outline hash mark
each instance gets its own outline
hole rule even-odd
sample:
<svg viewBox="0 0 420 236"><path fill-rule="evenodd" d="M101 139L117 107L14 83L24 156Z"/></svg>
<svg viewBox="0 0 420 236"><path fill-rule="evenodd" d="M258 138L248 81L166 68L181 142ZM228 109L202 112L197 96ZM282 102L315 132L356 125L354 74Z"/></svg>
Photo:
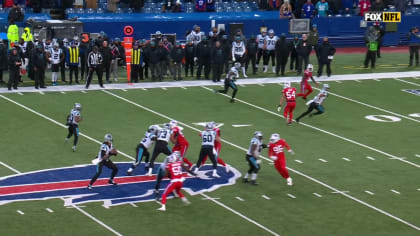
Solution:
<svg viewBox="0 0 420 236"><path fill-rule="evenodd" d="M381 82L381 80L377 79L372 79L378 82Z"/></svg>
<svg viewBox="0 0 420 236"><path fill-rule="evenodd" d="M375 158L368 156L365 158L372 160L377 160Z"/></svg>
<svg viewBox="0 0 420 236"><path fill-rule="evenodd" d="M350 162L351 160L345 157L341 158L346 161Z"/></svg>
<svg viewBox="0 0 420 236"><path fill-rule="evenodd" d="M296 199L296 196L295 196L291 194L286 194L290 197Z"/></svg>
<svg viewBox="0 0 420 236"><path fill-rule="evenodd" d="M245 200L237 196L238 197L234 197L238 200L241 201L245 201Z"/></svg>
<svg viewBox="0 0 420 236"><path fill-rule="evenodd" d="M24 212L23 212L19 210L17 210L18 213L22 215L24 215Z"/></svg>
<svg viewBox="0 0 420 236"><path fill-rule="evenodd" d="M40 90L39 94L44 95L45 95L45 93L41 91Z"/></svg>
<svg viewBox="0 0 420 236"><path fill-rule="evenodd" d="M86 94L87 92L85 90L81 90L81 92Z"/></svg>
<svg viewBox="0 0 420 236"><path fill-rule="evenodd" d="M302 164L303 162L299 160L295 159L295 161Z"/></svg>
<svg viewBox="0 0 420 236"><path fill-rule="evenodd" d="M263 198L267 200L270 200L271 198L265 195L262 195Z"/></svg>
<svg viewBox="0 0 420 236"><path fill-rule="evenodd" d="M364 192L370 195L374 195L374 193L367 190L364 191Z"/></svg>
<svg viewBox="0 0 420 236"><path fill-rule="evenodd" d="M46 211L50 212L48 213L53 213L54 211L49 208L46 208Z"/></svg>
<svg viewBox="0 0 420 236"><path fill-rule="evenodd" d="M327 163L325 162L329 162L323 159L317 159L320 160L322 162Z"/></svg>
<svg viewBox="0 0 420 236"><path fill-rule="evenodd" d="M129 203L130 205L134 207L139 207L137 205L133 203Z"/></svg>
<svg viewBox="0 0 420 236"><path fill-rule="evenodd" d="M23 93L19 92L17 93L20 95L25 95Z"/></svg>
<svg viewBox="0 0 420 236"><path fill-rule="evenodd" d="M314 195L320 198L323 196L317 193L313 193Z"/></svg>
<svg viewBox="0 0 420 236"><path fill-rule="evenodd" d="M397 194L399 194L401 193L393 189L391 189L391 192L393 192Z"/></svg>

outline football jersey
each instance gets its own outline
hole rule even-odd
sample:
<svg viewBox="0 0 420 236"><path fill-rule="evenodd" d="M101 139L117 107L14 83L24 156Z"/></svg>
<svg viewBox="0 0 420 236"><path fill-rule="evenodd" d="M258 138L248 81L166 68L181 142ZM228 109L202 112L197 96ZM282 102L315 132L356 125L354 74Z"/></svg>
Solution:
<svg viewBox="0 0 420 236"><path fill-rule="evenodd" d="M166 141L164 142L169 142L171 134L171 130L167 129L168 128L164 128L159 130L157 136L157 140Z"/></svg>
<svg viewBox="0 0 420 236"><path fill-rule="evenodd" d="M193 41L194 45L196 45L201 42L202 36L201 32L196 33L195 31L192 31L189 35L187 40L189 40Z"/></svg>
<svg viewBox="0 0 420 236"><path fill-rule="evenodd" d="M147 132L146 132L144 137L141 141L140 143L147 149L148 149L153 145L154 141L154 140L156 137L155 133Z"/></svg>
<svg viewBox="0 0 420 236"><path fill-rule="evenodd" d="M79 116L80 118L80 111L75 109L72 109L70 113L68 123L76 125L78 125L78 122L76 120L76 116Z"/></svg>
<svg viewBox="0 0 420 236"><path fill-rule="evenodd" d="M166 169L169 173L170 174L171 182L182 182L185 180L182 169L182 162L180 161L175 161L177 162L168 163L166 167Z"/></svg>
<svg viewBox="0 0 420 236"><path fill-rule="evenodd" d="M210 131L206 130L201 132L202 144L202 146L212 146L213 148L217 133L214 131Z"/></svg>
<svg viewBox="0 0 420 236"><path fill-rule="evenodd" d="M54 64L59 64L61 59L61 55L62 53L61 49L52 49L51 53L50 57L51 55L51 63Z"/></svg>
<svg viewBox="0 0 420 236"><path fill-rule="evenodd" d="M244 42L242 41L238 43L236 41L232 43L232 56L234 55L238 55L243 56L245 54L245 50L246 50Z"/></svg>
<svg viewBox="0 0 420 236"><path fill-rule="evenodd" d="M263 145L262 141L257 138L253 137L251 140L249 148L247 152L247 155L252 156L253 156L252 149L252 147L253 145L257 145L257 154L259 155L262 149L262 143Z"/></svg>
<svg viewBox="0 0 420 236"><path fill-rule="evenodd" d="M282 92L285 97L287 102L295 102L296 98L296 89L291 87L287 88L284 88Z"/></svg>
<svg viewBox="0 0 420 236"><path fill-rule="evenodd" d="M234 67L232 67L229 72L230 73L226 74L226 79L232 80L236 80L234 79L239 78L239 74L238 70Z"/></svg>
<svg viewBox="0 0 420 236"><path fill-rule="evenodd" d="M258 44L258 48L263 49L264 45L265 37L267 37L260 34L256 36L258 37L257 38L256 40Z"/></svg>
<svg viewBox="0 0 420 236"><path fill-rule="evenodd" d="M304 73L303 81L302 82L306 84L307 83L308 83L309 78L313 77L312 76L312 72L308 71L310 70L305 70Z"/></svg>
<svg viewBox="0 0 420 236"><path fill-rule="evenodd" d="M185 137L182 132L180 128L176 126L172 128L172 133L176 138L176 144L187 145L188 145L188 141L185 138Z"/></svg>
<svg viewBox="0 0 420 236"><path fill-rule="evenodd" d="M49 44L45 43L44 44L44 51L50 53L51 53L52 49L52 43Z"/></svg>
<svg viewBox="0 0 420 236"><path fill-rule="evenodd" d="M106 153L103 155L109 155L109 151L113 149L112 143L110 146L108 144L104 143L102 145L101 143L100 149L98 155L97 159L98 158L101 162L102 161L104 156L102 156L102 152L104 151Z"/></svg>
<svg viewBox="0 0 420 236"><path fill-rule="evenodd" d="M321 105L328 95L328 92L325 90L321 90L321 91L318 95L314 97L313 102L317 103L317 104Z"/></svg>
<svg viewBox="0 0 420 236"><path fill-rule="evenodd" d="M270 156L278 156L276 157L284 156L284 148L287 148L285 149L290 150L290 146L288 145L284 139L281 139L274 143L269 144L269 151L268 151Z"/></svg>
<svg viewBox="0 0 420 236"><path fill-rule="evenodd" d="M17 45L21 48L23 54L27 53L26 52L27 44L27 42L25 42L22 44Z"/></svg>
<svg viewBox="0 0 420 236"><path fill-rule="evenodd" d="M275 45L278 40L278 37L276 36L271 37L267 35L265 38L266 45L266 49L272 51L270 50L274 50L275 49Z"/></svg>

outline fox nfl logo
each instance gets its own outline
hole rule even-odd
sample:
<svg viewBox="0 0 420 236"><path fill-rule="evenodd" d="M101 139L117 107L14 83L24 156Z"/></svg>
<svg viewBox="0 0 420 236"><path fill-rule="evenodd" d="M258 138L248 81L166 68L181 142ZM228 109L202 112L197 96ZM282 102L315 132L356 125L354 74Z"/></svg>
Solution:
<svg viewBox="0 0 420 236"><path fill-rule="evenodd" d="M364 14L364 20L367 22L401 22L401 13L399 12L367 12L365 13Z"/></svg>

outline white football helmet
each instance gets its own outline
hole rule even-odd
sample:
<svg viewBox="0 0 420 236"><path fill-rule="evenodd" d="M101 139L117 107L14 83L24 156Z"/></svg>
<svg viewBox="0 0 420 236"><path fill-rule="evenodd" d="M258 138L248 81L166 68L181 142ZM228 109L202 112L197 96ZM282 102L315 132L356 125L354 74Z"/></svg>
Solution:
<svg viewBox="0 0 420 236"><path fill-rule="evenodd" d="M235 61L234 66L236 69L240 69L241 65L241 63L237 62L236 63Z"/></svg>
<svg viewBox="0 0 420 236"><path fill-rule="evenodd" d="M160 128L156 125L151 125L150 127L149 125L148 132L153 133L154 133Z"/></svg>
<svg viewBox="0 0 420 236"><path fill-rule="evenodd" d="M263 137L263 135L261 131L255 131L254 133L254 137L260 139L260 141Z"/></svg>
<svg viewBox="0 0 420 236"><path fill-rule="evenodd" d="M313 65L312 64L308 64L307 68L311 73L313 70Z"/></svg>
<svg viewBox="0 0 420 236"><path fill-rule="evenodd" d="M178 123L176 120L172 120L168 123L172 126L170 127L176 127Z"/></svg>
<svg viewBox="0 0 420 236"><path fill-rule="evenodd" d="M214 129L214 122L208 122L206 125L205 129L209 131Z"/></svg>
<svg viewBox="0 0 420 236"><path fill-rule="evenodd" d="M326 90L330 88L329 84L324 84L323 86L323 90Z"/></svg>
<svg viewBox="0 0 420 236"><path fill-rule="evenodd" d="M173 154L173 156L175 159L177 161L181 160L181 155L180 151L175 151L171 154Z"/></svg>
<svg viewBox="0 0 420 236"><path fill-rule="evenodd" d="M280 140L280 135L276 133L275 133L271 135L270 139L270 143L274 143Z"/></svg>
<svg viewBox="0 0 420 236"><path fill-rule="evenodd" d="M77 110L79 110L80 112L81 108L82 108L80 103L75 103L74 105L74 109Z"/></svg>
<svg viewBox="0 0 420 236"><path fill-rule="evenodd" d="M113 142L113 138L111 134L106 134L104 137L104 141L107 142L111 142L112 143Z"/></svg>
<svg viewBox="0 0 420 236"><path fill-rule="evenodd" d="M268 32L269 35L272 36L274 35L274 30L272 29L271 28Z"/></svg>
<svg viewBox="0 0 420 236"><path fill-rule="evenodd" d="M283 84L284 88L288 88L291 87L291 83L289 82L284 82Z"/></svg>

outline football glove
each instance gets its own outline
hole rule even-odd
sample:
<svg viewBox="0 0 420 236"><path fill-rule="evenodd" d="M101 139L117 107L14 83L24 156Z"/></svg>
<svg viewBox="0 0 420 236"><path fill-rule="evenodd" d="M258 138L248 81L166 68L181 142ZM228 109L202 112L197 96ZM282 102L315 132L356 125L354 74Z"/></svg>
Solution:
<svg viewBox="0 0 420 236"><path fill-rule="evenodd" d="M262 163L261 162L261 160L259 159L255 162L258 164Z"/></svg>
<svg viewBox="0 0 420 236"><path fill-rule="evenodd" d="M280 112L282 108L280 104L279 106L278 104L277 111Z"/></svg>
<svg viewBox="0 0 420 236"><path fill-rule="evenodd" d="M270 158L274 161L278 160L277 159L277 157L275 156L270 156Z"/></svg>
<svg viewBox="0 0 420 236"><path fill-rule="evenodd" d="M293 155L296 153L294 151L290 149L290 150L287 151Z"/></svg>

